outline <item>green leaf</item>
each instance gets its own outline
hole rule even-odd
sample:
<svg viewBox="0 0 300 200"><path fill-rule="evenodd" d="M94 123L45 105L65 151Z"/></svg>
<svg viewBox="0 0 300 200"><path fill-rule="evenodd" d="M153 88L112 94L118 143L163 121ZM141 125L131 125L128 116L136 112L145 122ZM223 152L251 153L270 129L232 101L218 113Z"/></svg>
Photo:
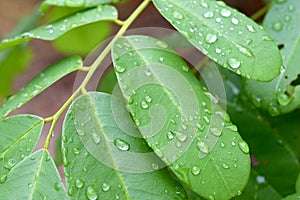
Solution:
<svg viewBox="0 0 300 200"><path fill-rule="evenodd" d="M68 192L72 199L129 199L134 200L147 199L185 199L185 193L180 184L172 179L163 164L150 149L140 135L133 123L124 105L116 98L108 94L93 92L78 98L71 106L65 118L63 129L63 147L65 174L67 180Z"/></svg>
<svg viewBox="0 0 300 200"><path fill-rule="evenodd" d="M251 199L260 200L281 200L282 198L281 194L277 191L273 187L272 185L265 181L264 176L259 175L256 171L252 169L249 181L248 180L248 184L246 187L243 191L241 195L233 199L238 200L247 200Z"/></svg>
<svg viewBox="0 0 300 200"><path fill-rule="evenodd" d="M0 199L20 199L24 200L39 199L50 199L65 200L67 196L57 170L51 157L47 150L39 150L31 155L21 162L14 168L12 170L8 176L6 181L2 184L0 184Z"/></svg>
<svg viewBox="0 0 300 200"><path fill-rule="evenodd" d="M298 193L291 195L290 195L282 199L283 200L299 200L300 198L300 194L296 194Z"/></svg>
<svg viewBox="0 0 300 200"><path fill-rule="evenodd" d="M54 40L71 30L84 25L99 21L108 20L113 20L117 19L118 15L116 8L112 6L106 5L101 5L95 8L80 12L65 18L52 23L47 25L45 25L28 32L26 32L16 37L9 39L4 39L0 44L0 50L16 45L23 42L28 41L34 38L44 40Z"/></svg>
<svg viewBox="0 0 300 200"><path fill-rule="evenodd" d="M33 151L40 137L44 122L42 118L36 116L28 115L17 115L12 117L4 118L0 118L0 183L6 180L6 176L12 168L27 156Z"/></svg>
<svg viewBox="0 0 300 200"><path fill-rule="evenodd" d="M224 67L233 71L247 78L263 81L269 81L275 78L280 72L280 68L282 65L280 53L270 36L258 25L253 21L238 11L227 6L221 1L213 1L205 0L197 1L189 0L185 1L179 0L153 0L154 4L163 16L182 34L198 49L208 56L213 60Z"/></svg>
<svg viewBox="0 0 300 200"><path fill-rule="evenodd" d="M239 128L240 133L249 145L251 150L252 169L260 176L261 182L265 184L264 181L270 185L275 191L284 196L295 192L295 185L296 179L299 173L299 161L295 149L291 144L299 146L299 142L290 143L289 140L294 140L297 138L290 138L285 135L290 135L290 129L286 127L292 126L298 134L294 133L295 135L299 135L298 127L295 129L296 120L290 121L278 118L276 122L280 121L281 125L275 123L273 124L265 117L263 112L261 112L253 106L242 87L242 80L234 74L226 72L223 74L227 97L227 108L232 120ZM299 114L297 120L299 125Z"/></svg>
<svg viewBox="0 0 300 200"><path fill-rule="evenodd" d="M15 95L9 97L0 108L0 116L5 116L16 109L19 108L39 94L54 83L66 75L79 69L82 65L82 59L78 56L74 56L65 59L49 67L44 70Z"/></svg>
<svg viewBox="0 0 300 200"><path fill-rule="evenodd" d="M24 71L25 68L32 58L32 52L30 48L24 45L19 45L14 48L10 49L5 50L7 51L0 52L0 72L1 76L0 83L1 87L0 88L0 97L5 97L11 94L12 86L13 81L16 75Z"/></svg>
<svg viewBox="0 0 300 200"><path fill-rule="evenodd" d="M82 8L95 7L101 4L114 3L120 1L118 0L74 0L59 0L61 1L53 0L45 0L41 5L41 10L44 12L51 6L67 7L76 8Z"/></svg>
<svg viewBox="0 0 300 200"><path fill-rule="evenodd" d="M173 51L160 41L146 36L121 37L114 45L112 49L113 61L119 84L126 102L136 124L149 145L155 152L170 168L180 180L186 184L195 192L206 198L228 199L238 194L247 183L250 167L249 150L247 145L239 135L235 127L230 121L228 116L217 103L217 99L205 89L201 85L189 69L186 63Z"/></svg>
<svg viewBox="0 0 300 200"><path fill-rule="evenodd" d="M264 20L264 27L274 39L276 43L282 47L281 52L283 59L283 65L284 67L282 73L274 80L268 83L263 83L250 80L246 81L246 89L248 93L253 99L254 103L258 101L258 107L262 107L263 109L268 110L270 114L274 116L290 112L300 107L300 88L299 83L292 83L296 80L299 80L300 68L299 64L300 60L300 27L298 26L300 18L300 1L293 2L289 1L282 2L278 1L279 2L274 4Z"/></svg>
<svg viewBox="0 0 300 200"><path fill-rule="evenodd" d="M106 93L113 94L113 92L115 88L117 85L117 79L113 69L109 69L105 71L103 76L101 78L98 84L98 86L97 91Z"/></svg>
<svg viewBox="0 0 300 200"><path fill-rule="evenodd" d="M296 192L300 193L300 175L299 173L296 183L296 189L295 187L296 191Z"/></svg>

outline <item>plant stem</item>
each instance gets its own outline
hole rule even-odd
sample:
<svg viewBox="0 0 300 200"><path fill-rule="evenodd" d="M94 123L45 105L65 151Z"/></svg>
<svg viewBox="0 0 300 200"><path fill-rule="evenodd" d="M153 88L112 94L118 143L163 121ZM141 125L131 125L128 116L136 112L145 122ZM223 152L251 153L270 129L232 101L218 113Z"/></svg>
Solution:
<svg viewBox="0 0 300 200"><path fill-rule="evenodd" d="M251 16L251 20L252 18L255 22L257 20L265 14L269 9L271 7L271 3L269 3L263 7L252 15Z"/></svg>
<svg viewBox="0 0 300 200"><path fill-rule="evenodd" d="M88 67L89 70L87 70L88 72L85 78L79 87L56 113L51 117L47 118L48 119L44 122L48 122L52 121L51 127L48 133L46 140L45 139L44 149L48 149L50 144L50 140L53 133L55 127L59 118L62 114L71 104L74 99L81 93L86 93L86 87L95 72L103 60L109 53L111 50L113 44L118 38L124 34L129 27L141 13L148 5L151 1L152 0L144 0L134 12L129 16L127 20L121 23L118 23L122 26L118 32L113 38L90 67ZM83 69L87 69L87 68L83 67L85 68L80 68ZM122 22L118 20L117 22Z"/></svg>

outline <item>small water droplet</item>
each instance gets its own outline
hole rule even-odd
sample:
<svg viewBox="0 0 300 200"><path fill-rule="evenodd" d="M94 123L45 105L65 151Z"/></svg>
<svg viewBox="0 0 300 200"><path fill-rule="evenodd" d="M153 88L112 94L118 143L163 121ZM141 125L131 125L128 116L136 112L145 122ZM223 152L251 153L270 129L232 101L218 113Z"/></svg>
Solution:
<svg viewBox="0 0 300 200"><path fill-rule="evenodd" d="M92 137L93 141L97 144L99 144L101 140L100 136L96 133L92 133Z"/></svg>
<svg viewBox="0 0 300 200"><path fill-rule="evenodd" d="M84 183L81 179L76 179L75 184L76 188L80 189L81 188L83 187Z"/></svg>
<svg viewBox="0 0 300 200"><path fill-rule="evenodd" d="M236 146L236 142L232 141L231 144L232 146Z"/></svg>
<svg viewBox="0 0 300 200"><path fill-rule="evenodd" d="M56 191L62 190L61 189L61 187L59 182L55 182L54 187Z"/></svg>
<svg viewBox="0 0 300 200"><path fill-rule="evenodd" d="M255 33L256 31L253 26L249 25L246 26L249 32Z"/></svg>
<svg viewBox="0 0 300 200"><path fill-rule="evenodd" d="M258 176L257 175L256 180L258 184L262 184L265 183L265 177L263 176Z"/></svg>
<svg viewBox="0 0 300 200"><path fill-rule="evenodd" d="M231 68L236 69L240 67L241 65L241 61L240 61L237 59L232 57L228 59L228 64L229 64Z"/></svg>
<svg viewBox="0 0 300 200"><path fill-rule="evenodd" d="M102 185L102 190L105 192L109 191L110 187L111 186L107 183L105 181Z"/></svg>
<svg viewBox="0 0 300 200"><path fill-rule="evenodd" d="M220 12L220 14L224 17L230 17L231 15L231 11L227 9L223 8Z"/></svg>
<svg viewBox="0 0 300 200"><path fill-rule="evenodd" d="M168 44L165 42L161 41L157 41L156 44L158 46L162 48L168 48Z"/></svg>
<svg viewBox="0 0 300 200"><path fill-rule="evenodd" d="M115 65L114 67L116 71L116 72L121 73L125 72L126 68L122 66L118 65Z"/></svg>
<svg viewBox="0 0 300 200"><path fill-rule="evenodd" d="M135 119L135 122L136 126L140 126L141 125L139 120L137 119Z"/></svg>
<svg viewBox="0 0 300 200"><path fill-rule="evenodd" d="M169 139L171 140L174 139L174 133L170 131L167 133L168 140Z"/></svg>
<svg viewBox="0 0 300 200"><path fill-rule="evenodd" d="M159 56L159 61L162 62L164 61L164 57L162 55L160 58Z"/></svg>
<svg viewBox="0 0 300 200"><path fill-rule="evenodd" d="M29 188L32 188L33 186L32 182L31 184L30 182L28 185Z"/></svg>
<svg viewBox="0 0 300 200"><path fill-rule="evenodd" d="M205 42L209 44L211 44L217 41L218 38L217 37L215 34L207 34L205 38Z"/></svg>
<svg viewBox="0 0 300 200"><path fill-rule="evenodd" d="M85 134L85 132L81 130L77 130L77 134L81 136L84 136Z"/></svg>
<svg viewBox="0 0 300 200"><path fill-rule="evenodd" d="M224 127L211 127L210 129L210 133L215 136L220 137L222 133L222 128Z"/></svg>
<svg viewBox="0 0 300 200"><path fill-rule="evenodd" d="M179 12L178 11L174 11L173 13L173 17L180 20L183 19L183 15Z"/></svg>
<svg viewBox="0 0 300 200"><path fill-rule="evenodd" d="M225 147L225 143L223 142L221 142L220 145L223 149Z"/></svg>
<svg viewBox="0 0 300 200"><path fill-rule="evenodd" d="M289 5L288 8L289 11L292 12L296 9L295 8L294 5Z"/></svg>
<svg viewBox="0 0 300 200"><path fill-rule="evenodd" d="M232 24L237 25L239 22L240 21L236 18L232 18L231 20Z"/></svg>
<svg viewBox="0 0 300 200"><path fill-rule="evenodd" d="M150 106L146 103L148 102L142 101L141 103L141 107L144 109L148 109L149 107Z"/></svg>
<svg viewBox="0 0 300 200"><path fill-rule="evenodd" d="M74 148L73 151L74 154L78 155L80 153L80 149L78 148Z"/></svg>
<svg viewBox="0 0 300 200"><path fill-rule="evenodd" d="M225 163L223 163L222 166L224 169L229 169L229 165Z"/></svg>
<svg viewBox="0 0 300 200"><path fill-rule="evenodd" d="M97 194L93 187L89 186L86 188L86 197L90 200L97 200L98 198Z"/></svg>
<svg viewBox="0 0 300 200"><path fill-rule="evenodd" d="M130 145L124 140L119 138L117 138L114 140L114 144L119 150L124 151L128 151L130 149Z"/></svg>
<svg viewBox="0 0 300 200"><path fill-rule="evenodd" d="M244 141L242 140L238 142L238 145L241 150L246 154L250 153L249 152L249 147L247 143Z"/></svg>
<svg viewBox="0 0 300 200"><path fill-rule="evenodd" d="M208 11L206 12L202 15L206 18L211 18L215 15L214 14L212 11Z"/></svg>
<svg viewBox="0 0 300 200"><path fill-rule="evenodd" d="M176 134L176 138L180 141L182 142L186 141L187 137L187 135L181 132L177 132Z"/></svg>
<svg viewBox="0 0 300 200"><path fill-rule="evenodd" d="M270 115L274 116L278 116L280 113L280 109L276 106L271 103L268 108L268 110L270 114Z"/></svg>
<svg viewBox="0 0 300 200"><path fill-rule="evenodd" d="M191 172L192 170L192 174L196 176L197 175L199 174L201 170L200 167L196 166L193 166Z"/></svg>
<svg viewBox="0 0 300 200"><path fill-rule="evenodd" d="M3 175L0 179L0 184L1 184L5 183L7 179L7 175Z"/></svg>
<svg viewBox="0 0 300 200"><path fill-rule="evenodd" d="M185 65L182 65L182 69L184 72L188 72L189 71L189 67Z"/></svg>
<svg viewBox="0 0 300 200"><path fill-rule="evenodd" d="M279 21L275 22L272 24L272 26L273 30L277 31L281 31L283 28L283 23Z"/></svg>
<svg viewBox="0 0 300 200"><path fill-rule="evenodd" d="M153 163L152 162L151 167L153 170L158 170L159 168L158 164L157 163Z"/></svg>
<svg viewBox="0 0 300 200"><path fill-rule="evenodd" d="M293 96L291 96L285 93L280 92L278 93L277 94L277 99L280 104L284 106L289 104L293 99Z"/></svg>

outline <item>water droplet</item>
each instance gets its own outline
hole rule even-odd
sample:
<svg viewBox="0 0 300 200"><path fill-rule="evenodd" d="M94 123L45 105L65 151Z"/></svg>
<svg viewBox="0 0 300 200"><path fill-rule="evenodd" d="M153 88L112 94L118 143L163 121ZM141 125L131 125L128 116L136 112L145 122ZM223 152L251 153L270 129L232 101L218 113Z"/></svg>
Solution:
<svg viewBox="0 0 300 200"><path fill-rule="evenodd" d="M153 163L152 162L151 167L153 170L158 170L159 168L158 164L157 163Z"/></svg>
<svg viewBox="0 0 300 200"><path fill-rule="evenodd" d="M56 191L62 190L61 189L61 187L59 182L55 182L54 187Z"/></svg>
<svg viewBox="0 0 300 200"><path fill-rule="evenodd" d="M295 10L295 9L294 5L289 5L288 8L289 11L291 12Z"/></svg>
<svg viewBox="0 0 300 200"><path fill-rule="evenodd" d="M92 133L92 137L93 141L97 144L99 144L101 140L100 136L96 133Z"/></svg>
<svg viewBox="0 0 300 200"><path fill-rule="evenodd" d="M225 143L223 142L221 142L220 145L223 149L225 147Z"/></svg>
<svg viewBox="0 0 300 200"><path fill-rule="evenodd" d="M229 169L229 165L225 163L223 163L222 166L224 169Z"/></svg>
<svg viewBox="0 0 300 200"><path fill-rule="evenodd" d="M288 15L287 14L284 18L285 21L287 22L291 21L291 17Z"/></svg>
<svg viewBox="0 0 300 200"><path fill-rule="evenodd" d="M167 133L168 140L169 139L171 140L174 139L174 133L170 131Z"/></svg>
<svg viewBox="0 0 300 200"><path fill-rule="evenodd" d="M102 190L105 192L109 191L110 187L111 186L107 183L105 181L102 185Z"/></svg>
<svg viewBox="0 0 300 200"><path fill-rule="evenodd" d="M147 96L144 98L146 102L151 103L152 102L152 98L149 96Z"/></svg>
<svg viewBox="0 0 300 200"><path fill-rule="evenodd" d="M208 146L203 142L205 141L198 141L197 146L197 148L201 151L206 154L209 152Z"/></svg>
<svg viewBox="0 0 300 200"><path fill-rule="evenodd" d="M220 137L222 133L222 128L224 127L211 127L210 129L210 133L215 136Z"/></svg>
<svg viewBox="0 0 300 200"><path fill-rule="evenodd" d="M250 153L249 152L249 147L247 143L244 141L242 140L238 142L238 145L241 150L246 154Z"/></svg>
<svg viewBox="0 0 300 200"><path fill-rule="evenodd" d="M240 21L236 18L232 18L231 20L232 24L237 25L239 22Z"/></svg>
<svg viewBox="0 0 300 200"><path fill-rule="evenodd" d="M81 136L84 136L85 134L85 132L81 130L77 130L77 134Z"/></svg>
<svg viewBox="0 0 300 200"><path fill-rule="evenodd" d="M159 61L162 62L164 61L164 57L160 56L162 57L159 57Z"/></svg>
<svg viewBox="0 0 300 200"><path fill-rule="evenodd" d="M140 121L137 119L135 119L135 122L136 126L140 126Z"/></svg>
<svg viewBox="0 0 300 200"><path fill-rule="evenodd" d="M116 71L116 72L121 73L125 72L126 68L122 66L118 65L115 65L114 67Z"/></svg>
<svg viewBox="0 0 300 200"><path fill-rule="evenodd" d="M199 174L201 170L200 167L196 166L193 166L191 172L192 170L192 174L196 176L197 175Z"/></svg>
<svg viewBox="0 0 300 200"><path fill-rule="evenodd" d="M214 14L212 11L208 11L206 12L202 15L206 18L211 18L215 15Z"/></svg>
<svg viewBox="0 0 300 200"><path fill-rule="evenodd" d="M283 28L283 23L279 21L275 22L272 24L272 26L273 30L277 31L281 31Z"/></svg>
<svg viewBox="0 0 300 200"><path fill-rule="evenodd" d="M232 146L236 146L236 142L232 141L231 144Z"/></svg>
<svg viewBox="0 0 300 200"><path fill-rule="evenodd" d="M218 38L217 37L215 34L207 34L205 38L205 42L209 44L211 44L217 41Z"/></svg>
<svg viewBox="0 0 300 200"><path fill-rule="evenodd" d="M162 41L158 41L157 40L156 45L162 48L168 48L168 44Z"/></svg>
<svg viewBox="0 0 300 200"><path fill-rule="evenodd" d="M293 99L293 96L288 95L285 93L280 92L278 93L277 94L277 99L280 104L284 106L289 104Z"/></svg>
<svg viewBox="0 0 300 200"><path fill-rule="evenodd" d="M183 142L186 141L187 137L187 135L183 133L179 132L176 133L176 137L179 141Z"/></svg>
<svg viewBox="0 0 300 200"><path fill-rule="evenodd" d="M141 107L144 109L148 109L149 107L150 106L146 103L148 102L142 101L141 103Z"/></svg>
<svg viewBox="0 0 300 200"><path fill-rule="evenodd" d="M124 151L128 151L130 148L130 146L126 141L119 138L117 138L114 140L114 144L119 150Z"/></svg>
<svg viewBox="0 0 300 200"><path fill-rule="evenodd" d="M252 52L252 51L245 47L240 45L237 45L239 51L243 54L249 57L254 57L253 53Z"/></svg>
<svg viewBox="0 0 300 200"><path fill-rule="evenodd" d="M218 48L217 49L216 47L215 52L218 54L222 53L222 50Z"/></svg>
<svg viewBox="0 0 300 200"><path fill-rule="evenodd" d="M1 184L5 183L7 179L7 175L3 175L0 179L0 184Z"/></svg>
<svg viewBox="0 0 300 200"><path fill-rule="evenodd" d="M183 15L179 12L178 11L174 11L173 13L173 17L180 20L183 19Z"/></svg>
<svg viewBox="0 0 300 200"><path fill-rule="evenodd" d="M280 109L276 106L271 103L268 108L268 110L270 114L270 115L274 116L278 116L280 113Z"/></svg>
<svg viewBox="0 0 300 200"><path fill-rule="evenodd" d="M249 25L246 26L249 32L255 33L256 31L253 26Z"/></svg>
<svg viewBox="0 0 300 200"><path fill-rule="evenodd" d="M209 124L210 123L210 119L206 116L203 116L203 118L206 124Z"/></svg>
<svg viewBox="0 0 300 200"><path fill-rule="evenodd" d="M182 69L184 72L188 72L189 71L189 67L185 65L182 65Z"/></svg>
<svg viewBox="0 0 300 200"><path fill-rule="evenodd" d="M71 196L72 196L74 191L74 187L72 185L68 190L68 195Z"/></svg>
<svg viewBox="0 0 300 200"><path fill-rule="evenodd" d="M32 188L33 186L32 182L31 184L30 182L28 185L29 188Z"/></svg>
<svg viewBox="0 0 300 200"><path fill-rule="evenodd" d="M90 200L97 200L98 197L96 192L93 187L89 186L86 188L86 197Z"/></svg>
<svg viewBox="0 0 300 200"><path fill-rule="evenodd" d="M258 184L262 184L265 183L265 177L263 176L258 176L257 175L256 180Z"/></svg>
<svg viewBox="0 0 300 200"><path fill-rule="evenodd" d="M218 23L219 23L223 20L219 17L217 17L215 21Z"/></svg>
<svg viewBox="0 0 300 200"><path fill-rule="evenodd" d="M84 183L81 179L77 179L75 182L75 186L79 189L83 187Z"/></svg>
<svg viewBox="0 0 300 200"><path fill-rule="evenodd" d="M236 69L240 67L241 63L242 62L237 59L232 57L233 58L229 58L228 60L228 64L229 64L231 68Z"/></svg>
<svg viewBox="0 0 300 200"><path fill-rule="evenodd" d="M80 153L80 149L78 148L74 148L73 151L74 154L78 155Z"/></svg>
<svg viewBox="0 0 300 200"><path fill-rule="evenodd" d="M220 12L220 14L224 17L230 17L231 15L231 11L227 9L223 8Z"/></svg>

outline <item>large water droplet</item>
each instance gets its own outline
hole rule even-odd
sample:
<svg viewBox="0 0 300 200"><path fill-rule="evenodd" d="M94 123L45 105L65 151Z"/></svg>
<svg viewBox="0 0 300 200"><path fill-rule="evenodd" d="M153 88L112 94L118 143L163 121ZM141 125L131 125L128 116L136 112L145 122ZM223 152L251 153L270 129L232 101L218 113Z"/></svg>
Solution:
<svg viewBox="0 0 300 200"><path fill-rule="evenodd" d="M246 154L250 153L249 152L249 147L247 143L244 141L242 140L238 142L238 145L241 150Z"/></svg>
<svg viewBox="0 0 300 200"><path fill-rule="evenodd" d="M173 13L173 17L180 20L183 19L183 15L179 12L178 11L174 11Z"/></svg>
<svg viewBox="0 0 300 200"><path fill-rule="evenodd" d="M227 9L223 8L220 12L220 14L224 17L230 17L231 15L231 11Z"/></svg>
<svg viewBox="0 0 300 200"><path fill-rule="evenodd" d="M168 140L169 139L171 140L174 139L174 133L170 131L167 133Z"/></svg>
<svg viewBox="0 0 300 200"><path fill-rule="evenodd" d="M222 133L222 128L223 128L220 124L220 127L211 127L210 129L210 133L215 136L220 137Z"/></svg>
<svg viewBox="0 0 300 200"><path fill-rule="evenodd" d="M77 179L75 182L75 186L79 189L83 187L84 183L81 179Z"/></svg>
<svg viewBox="0 0 300 200"><path fill-rule="evenodd" d="M205 42L209 44L211 44L217 41L218 38L217 37L215 34L207 34L205 38Z"/></svg>
<svg viewBox="0 0 300 200"><path fill-rule="evenodd" d="M150 96L146 96L145 99L146 102L151 103L152 102L152 98Z"/></svg>
<svg viewBox="0 0 300 200"><path fill-rule="evenodd" d="M124 151L128 151L130 148L130 146L126 141L119 138L117 138L114 140L114 144L119 150Z"/></svg>
<svg viewBox="0 0 300 200"><path fill-rule="evenodd" d="M98 197L96 192L93 187L89 186L86 188L86 197L90 200L97 200Z"/></svg>
<svg viewBox="0 0 300 200"><path fill-rule="evenodd" d="M273 30L277 31L281 31L283 27L283 23L279 21L275 22L272 24L272 26Z"/></svg>
<svg viewBox="0 0 300 200"><path fill-rule="evenodd" d="M240 67L241 65L241 61L235 58L232 57L228 59L228 64L229 64L231 68L236 69Z"/></svg>
<svg viewBox="0 0 300 200"><path fill-rule="evenodd" d="M277 99L280 104L284 106L289 104L293 99L293 96L288 95L285 93L280 92L278 93L277 94Z"/></svg>
<svg viewBox="0 0 300 200"><path fill-rule="evenodd" d="M105 192L109 191L110 187L111 186L107 183L105 181L102 185L102 190Z"/></svg>

